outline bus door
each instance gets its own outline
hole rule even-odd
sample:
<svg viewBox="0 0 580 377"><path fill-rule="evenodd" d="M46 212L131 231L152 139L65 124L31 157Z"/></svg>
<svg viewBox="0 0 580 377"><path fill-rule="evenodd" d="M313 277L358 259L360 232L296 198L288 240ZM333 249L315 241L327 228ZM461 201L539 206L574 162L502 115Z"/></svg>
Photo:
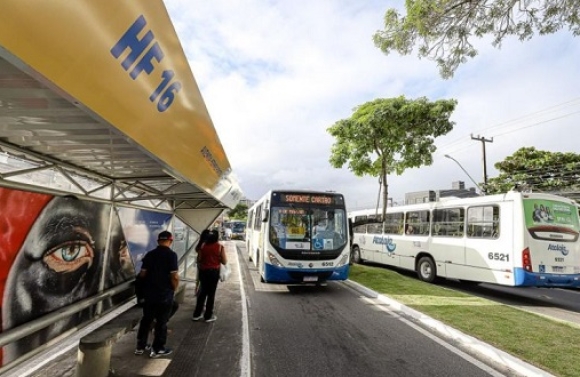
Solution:
<svg viewBox="0 0 580 377"><path fill-rule="evenodd" d="M514 236L517 232L514 228L514 202L510 201L486 204L467 208L466 221L466 260L467 272L475 281L498 282L508 284L511 276L503 274L495 275L502 271L508 272L513 270L512 266L516 257L514 250L515 240ZM500 279L507 279L505 282Z"/></svg>
<svg viewBox="0 0 580 377"><path fill-rule="evenodd" d="M443 208L433 210L432 217L432 235L431 244L429 250L435 261L439 270L438 275L449 277L460 277L461 271L464 267L465 263L465 208Z"/></svg>
<svg viewBox="0 0 580 377"><path fill-rule="evenodd" d="M263 274L263 270L264 258L265 258L269 243L269 225L271 220L270 217L270 203L267 199L261 207L260 205L260 220L258 226L259 231L258 250L258 270L261 275Z"/></svg>
<svg viewBox="0 0 580 377"><path fill-rule="evenodd" d="M530 252L531 266L533 272L552 275L556 281L556 275L568 275L580 273L580 243L579 239L580 229L577 209L575 205L561 201L546 199L527 198L523 199L525 226L525 243Z"/></svg>

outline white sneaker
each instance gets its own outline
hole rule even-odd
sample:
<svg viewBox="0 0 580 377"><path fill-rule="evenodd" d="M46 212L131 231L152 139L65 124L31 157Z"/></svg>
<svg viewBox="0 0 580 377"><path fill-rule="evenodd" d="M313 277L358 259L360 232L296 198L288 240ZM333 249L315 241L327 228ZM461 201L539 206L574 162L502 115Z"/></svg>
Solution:
<svg viewBox="0 0 580 377"><path fill-rule="evenodd" d="M193 317L192 320L195 321L199 321L203 319L203 314L200 315L196 317Z"/></svg>
<svg viewBox="0 0 580 377"><path fill-rule="evenodd" d="M216 315L212 315L210 318L205 320L205 322L213 322L217 320L217 316Z"/></svg>
<svg viewBox="0 0 580 377"><path fill-rule="evenodd" d="M150 358L157 358L165 355L169 355L173 353L173 350L169 348L166 348L156 351L152 349L151 348Z"/></svg>

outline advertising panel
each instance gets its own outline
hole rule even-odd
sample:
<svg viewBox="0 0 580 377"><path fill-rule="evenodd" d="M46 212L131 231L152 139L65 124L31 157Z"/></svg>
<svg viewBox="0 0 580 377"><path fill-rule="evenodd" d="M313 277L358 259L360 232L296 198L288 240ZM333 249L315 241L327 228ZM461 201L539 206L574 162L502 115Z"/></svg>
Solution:
<svg viewBox="0 0 580 377"><path fill-rule="evenodd" d="M100 287L107 289L135 278L135 268L145 252L155 247L157 234L162 230L170 229L172 214L126 208L114 211L111 204L82 200L71 195L55 196L5 188L0 188L0 278L1 332L13 328L99 293ZM2 364L9 362L68 330L88 321L95 315L95 307L90 307L27 337L5 346L2 350ZM104 300L102 309L106 310L118 304L122 297Z"/></svg>
<svg viewBox="0 0 580 377"><path fill-rule="evenodd" d="M140 209L122 207L117 209L118 214L122 224L123 230L127 238L131 257L137 272L141 269L141 261L146 253L157 246L157 235L162 231L167 230L172 231L170 226L172 218L171 214L157 212Z"/></svg>

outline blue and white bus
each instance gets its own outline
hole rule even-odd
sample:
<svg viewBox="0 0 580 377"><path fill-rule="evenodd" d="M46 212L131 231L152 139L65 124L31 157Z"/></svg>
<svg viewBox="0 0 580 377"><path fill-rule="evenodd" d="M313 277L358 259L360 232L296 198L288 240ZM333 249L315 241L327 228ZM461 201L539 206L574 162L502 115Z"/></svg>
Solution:
<svg viewBox="0 0 580 377"><path fill-rule="evenodd" d="M348 214L353 226L352 260L356 263L367 261L415 271L420 279L427 282L433 282L440 278L455 279L466 282L484 282L508 286L526 287L580 287L580 225L577 204L569 198L541 193L509 192L505 194L422 203L388 208L384 223L375 209L353 211Z"/></svg>
<svg viewBox="0 0 580 377"><path fill-rule="evenodd" d="M336 193L293 190L274 190L268 192L249 209L246 230L246 241L249 260L257 267L262 282L297 283L321 283L328 280L344 280L348 279L350 250L347 213L343 195Z"/></svg>

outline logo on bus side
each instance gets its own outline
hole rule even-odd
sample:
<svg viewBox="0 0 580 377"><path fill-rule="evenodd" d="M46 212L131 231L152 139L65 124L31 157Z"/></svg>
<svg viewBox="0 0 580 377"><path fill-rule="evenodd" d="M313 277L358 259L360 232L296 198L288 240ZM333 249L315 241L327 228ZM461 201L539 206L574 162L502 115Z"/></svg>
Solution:
<svg viewBox="0 0 580 377"><path fill-rule="evenodd" d="M386 237L376 236L374 237L373 238L373 243L376 244L385 245L388 253L390 254L394 252L396 248L396 244L393 241L391 237Z"/></svg>
<svg viewBox="0 0 580 377"><path fill-rule="evenodd" d="M549 244L548 246L548 250L558 251L560 252L565 256L569 254L569 250L567 249L565 245Z"/></svg>

